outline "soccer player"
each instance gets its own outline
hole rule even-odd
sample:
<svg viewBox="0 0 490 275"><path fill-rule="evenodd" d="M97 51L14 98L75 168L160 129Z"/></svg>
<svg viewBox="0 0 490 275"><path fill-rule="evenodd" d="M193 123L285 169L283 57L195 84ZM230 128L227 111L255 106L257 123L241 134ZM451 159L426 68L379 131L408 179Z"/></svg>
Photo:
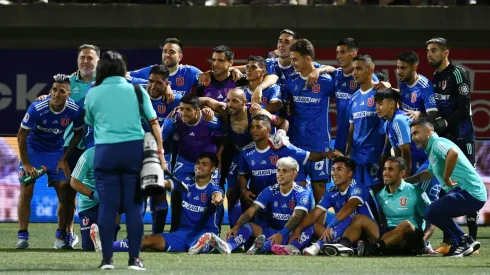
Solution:
<svg viewBox="0 0 490 275"><path fill-rule="evenodd" d="M384 148L380 160L381 166L391 155L391 150L393 147L395 155L403 158L407 164L407 177L419 173L421 168L424 168L424 164L427 160L427 156L423 150L419 150L411 139L410 130L410 119L406 112L401 110L397 107L400 97L400 93L390 88L379 90L375 93L376 109L379 117L385 119L384 127L386 134L386 139ZM440 188L439 182L430 180L429 182L419 183L419 187L426 192L432 202L438 198Z"/></svg>
<svg viewBox="0 0 490 275"><path fill-rule="evenodd" d="M369 55L359 55L353 58L353 76L355 81L360 84L360 89L351 98L349 104L349 120L350 124L346 147L346 156L351 157L356 163L355 181L369 187L374 188L375 191L380 188L381 181L379 178L379 166L378 162L384 145L384 137L382 133L382 125L381 121L377 115L374 97L375 93L372 82L372 76L375 66L374 62Z"/></svg>
<svg viewBox="0 0 490 275"><path fill-rule="evenodd" d="M19 164L19 183L24 175L37 176L36 169L43 165L47 168L49 186L54 186L59 199L58 212L58 227L56 234L55 249L71 248L78 242L78 238L72 231L72 223L75 210L74 198L68 192L71 173L67 160L82 138L84 122L84 110L70 98L70 80L68 75L54 75L54 81L50 93L50 98L43 101L37 101L31 104L21 124L18 135L19 151L21 160ZM18 219L19 225L17 248L22 249L28 248L29 234L27 230L30 213L30 202L33 196L34 184L26 185L21 184L21 193L19 199ZM67 150L63 153L63 133L72 120L74 124L74 136Z"/></svg>
<svg viewBox="0 0 490 275"><path fill-rule="evenodd" d="M143 236L141 250L155 250L161 252L180 252L195 251L197 246L202 251L205 247L201 246L197 240L203 234L209 232L215 234L219 234L219 227L217 222L220 218L223 211L222 205L224 197L223 191L217 185L213 183L211 177L218 165L218 160L215 153L211 152L202 152L199 155L195 164L195 178L186 181L189 189L188 193L179 189L179 185L175 184L170 180L164 180L165 188L175 192L180 192L182 199L182 215L180 224L176 232L147 235ZM92 239L96 251L101 251L100 240L98 236L98 228L95 223L91 228ZM114 242L114 251L128 251L130 243L126 240Z"/></svg>
<svg viewBox="0 0 490 275"><path fill-rule="evenodd" d="M201 247L208 243L222 254L230 254L231 251L243 245L252 236L256 237L253 245L246 253L250 255L271 252L278 255L300 254L299 250L308 244L313 232L313 227L306 228L301 234L301 238L287 245L289 238L290 232L292 232L311 209L310 194L306 189L294 182L294 180L297 175L299 168L297 161L291 157L285 157L277 160L277 183L263 190L254 202L240 217L236 225L226 233L226 242L218 237L216 233L205 234L201 236L198 243L202 243ZM266 211L272 217L269 226L265 227L249 221L262 210Z"/></svg>
<svg viewBox="0 0 490 275"><path fill-rule="evenodd" d="M472 120L471 103L471 82L468 73L461 67L453 64L448 60L449 48L447 41L443 38L434 38L426 41L428 62L436 71L433 76L432 80L436 102L440 117L436 118L434 125L436 132L455 143L465 155L473 166L475 163L475 132ZM467 213L467 222L469 230L469 234L476 240L478 227L477 222L478 213Z"/></svg>
<svg viewBox="0 0 490 275"><path fill-rule="evenodd" d="M230 69L233 64L234 57L234 53L231 49L224 45L222 45L214 48L211 60L212 62L212 70L210 76L210 83L206 86L201 86L197 89L196 94L201 97L208 97L216 100L222 102L226 99L227 93L232 89L236 87L246 85L246 79L242 77L236 81L234 80Z"/></svg>
<svg viewBox="0 0 490 275"><path fill-rule="evenodd" d="M256 195L266 188L274 184L277 178L273 175L277 172L275 168L278 159L289 156L295 159L302 166L306 165L308 161L313 162L319 161L328 158L333 158L339 153L332 151L326 152L322 151L318 152L310 152L299 148L290 143L282 144L277 147L270 142L271 120L266 114L260 114L253 117L250 127L250 133L254 142L244 147L240 155L238 170L240 176L239 180L242 197L245 201L251 204ZM301 178L297 178L298 182L306 182L306 176L302 174ZM249 184L246 176L250 176L250 182Z"/></svg>
<svg viewBox="0 0 490 275"><path fill-rule="evenodd" d="M359 47L357 41L353 38L347 37L337 42L336 51L336 58L340 68L333 70L332 74L335 81L335 101L337 113L337 124L334 148L345 154L348 133L350 124L349 121L349 102L352 95L360 89L360 85L355 81L352 74L354 70L353 65L353 58L358 55ZM372 80L377 83L378 79L373 72Z"/></svg>
<svg viewBox="0 0 490 275"><path fill-rule="evenodd" d="M305 218L292 233L289 242L301 238L300 234L302 230L312 225L314 226L314 234L319 238L318 242L314 243L309 247L303 250L304 255L314 256L319 254L321 248L325 242L332 243L338 242L356 214L361 214L375 221L376 206L368 190L364 185L357 183L353 180L356 169L355 164L351 159L342 156L338 156L333 160L332 171L332 176L335 186L328 190L324 195L322 199L309 214ZM325 214L330 207L334 208L336 214L335 218L326 224Z"/></svg>
<svg viewBox="0 0 490 275"><path fill-rule="evenodd" d="M352 221L350 226L346 229L343 236L337 244L324 244L324 250L325 254L331 256L344 255L353 256L353 251L349 246L358 241L363 233L367 235L368 242L363 240L358 242L358 247L357 251L359 256L377 255L413 255L422 254L425 248L424 237L424 231L425 223L423 217L426 210L430 202L426 195L423 191L404 181L403 179L407 173L407 166L402 157L391 157L384 163L383 174L384 187L376 196L378 202L382 224L378 225L374 220L362 214L356 214Z"/></svg>
<svg viewBox="0 0 490 275"><path fill-rule="evenodd" d="M401 95L401 99L403 110L405 110L411 119L416 119L422 116L428 116L433 119L437 118L439 116L434 95L432 84L425 76L417 73L419 61L418 55L412 51L408 51L406 52L401 52L398 57L397 64L397 75L400 82L399 86Z"/></svg>
<svg viewBox="0 0 490 275"><path fill-rule="evenodd" d="M249 56L247 65L246 66L246 79L249 83L244 88L247 98L247 102L252 102L253 91L261 84L266 74L266 62L262 57L258 56ZM281 107L282 103L282 98L280 86L276 85L273 85L269 87L262 90L262 97L260 103L262 107L266 109L269 113L274 114L278 112Z"/></svg>
<svg viewBox="0 0 490 275"><path fill-rule="evenodd" d="M164 144L172 139L177 135L179 147L177 158L173 172L178 179L192 178L194 174L194 164L201 152L217 152L217 148L213 141L213 136L215 132L220 134L221 121L216 117L209 122L205 121L203 112L199 107L200 103L198 97L194 95L189 94L182 97L179 106L179 112L174 115L171 120L167 120L164 125L162 132L162 136ZM181 198L178 197L179 193L172 193L172 222L171 231L177 230L180 213ZM213 175L213 181L217 182L219 175L218 169Z"/></svg>
<svg viewBox="0 0 490 275"><path fill-rule="evenodd" d="M457 145L448 139L439 136L435 133L433 124L426 119L422 118L411 123L411 135L418 148L425 150L429 158L429 166L427 170L406 179L409 182L420 182L436 176L446 194L429 206L425 213L425 217L427 221L441 229L448 236L453 237L453 243L448 253L443 254L443 256L456 257L468 256L479 249L480 243L474 240L472 236L467 236L463 230L453 221L453 218L465 215L467 213L474 213L480 210L487 200L487 192L482 180L469 160Z"/></svg>
<svg viewBox="0 0 490 275"><path fill-rule="evenodd" d="M169 69L163 65L156 65L151 68L148 83L147 91L148 91L153 108L156 112L158 121L162 128L165 119L170 119L169 115L179 106L182 96L178 94L175 97L172 102L168 102L165 92L169 84L168 80L169 74ZM168 201L167 203L166 193L165 193L151 197L150 207L152 212L152 232L155 234L163 232L168 211ZM169 166L171 162L171 148L168 143L164 143L165 159ZM146 131L150 130L148 124L143 124Z"/></svg>
<svg viewBox="0 0 490 275"><path fill-rule="evenodd" d="M180 64L183 57L183 50L184 48L182 42L176 38L169 38L165 40L162 52L162 63L169 69L170 73L168 79L170 84L169 88L172 90L174 95L178 94L182 96L191 92L192 88L198 86L198 77L202 72L197 68L193 66ZM150 71L153 65L135 71L129 72L129 76L138 78L148 79L150 75ZM166 93L167 97L171 96L167 89Z"/></svg>
<svg viewBox="0 0 490 275"><path fill-rule="evenodd" d="M315 69L313 60L315 55L314 48L310 41L303 39L299 39L290 47L291 55L291 61L295 71L288 79L285 90L285 96L286 100L293 108L292 114L293 118L292 128L294 128L294 137L293 144L302 149L312 152L324 152L330 150L330 131L329 108L329 99L335 96L334 83L333 79L327 74L320 75L315 85L309 86L306 81L308 77ZM313 163L308 163L304 168L305 174L310 176L315 202L319 202L326 190L325 182L330 182L330 165L327 159Z"/></svg>

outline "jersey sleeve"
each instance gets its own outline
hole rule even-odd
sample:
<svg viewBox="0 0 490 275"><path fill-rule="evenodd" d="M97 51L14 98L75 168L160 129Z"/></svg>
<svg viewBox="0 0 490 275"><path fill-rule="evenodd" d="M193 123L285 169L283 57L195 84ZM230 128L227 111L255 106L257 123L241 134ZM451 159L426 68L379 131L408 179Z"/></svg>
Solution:
<svg viewBox="0 0 490 275"><path fill-rule="evenodd" d="M418 198L416 205L418 214L422 217L424 217L426 208L431 204L430 200L427 195L424 191L418 188L414 188L417 193L417 200Z"/></svg>
<svg viewBox="0 0 490 275"><path fill-rule="evenodd" d="M250 171L250 169L247 161L245 157L245 151L241 151L243 152L240 152L239 162L238 169L238 173L241 175L247 175Z"/></svg>
<svg viewBox="0 0 490 275"><path fill-rule="evenodd" d="M219 187L221 186L212 183L208 183L211 185L210 190L211 196L215 193L221 193L224 197L224 191Z"/></svg>
<svg viewBox="0 0 490 275"><path fill-rule="evenodd" d="M274 59L266 59L266 61L267 69L266 74L272 74L277 75L275 69L274 63Z"/></svg>
<svg viewBox="0 0 490 275"><path fill-rule="evenodd" d="M375 73L373 73L372 76L372 80L377 83L378 81L379 83L379 80Z"/></svg>
<svg viewBox="0 0 490 275"><path fill-rule="evenodd" d="M296 193L295 197L296 201L296 205L294 209L294 210L299 209L297 210L302 210L308 212L311 206L310 197L310 193L307 191L303 191L305 192L300 192Z"/></svg>
<svg viewBox="0 0 490 275"><path fill-rule="evenodd" d="M84 109L85 107L85 123L89 125L89 126L93 126L94 124L94 119L92 111L92 107L91 100L93 93L87 93L86 97L85 98Z"/></svg>
<svg viewBox="0 0 490 275"><path fill-rule="evenodd" d="M423 102L424 102L424 105L426 112L437 111L438 111L435 99L434 91L433 90L432 84L430 81L428 84L428 87L424 88L421 90Z"/></svg>
<svg viewBox="0 0 490 275"><path fill-rule="evenodd" d="M316 68L317 69L322 67L322 65L316 62L313 62L314 68Z"/></svg>
<svg viewBox="0 0 490 275"><path fill-rule="evenodd" d="M318 204L317 203L316 207L321 209L326 212L332 205L331 197L328 191L326 192L325 192L322 198Z"/></svg>
<svg viewBox="0 0 490 275"><path fill-rule="evenodd" d="M198 78L202 71L197 68L193 66L190 66L190 69L188 75L189 79L193 80L192 81L192 85L193 87L197 87L199 85Z"/></svg>
<svg viewBox="0 0 490 275"><path fill-rule="evenodd" d="M457 127L466 119L470 116L471 112L471 101L470 94L471 84L468 76L466 71L458 67L456 67L453 72L453 76L457 95L457 103L456 107L452 113L446 118L448 124L448 128L453 128Z"/></svg>
<svg viewBox="0 0 490 275"><path fill-rule="evenodd" d="M73 123L73 128L74 130L78 130L83 129L83 128L85 124L84 117L85 113L84 109L80 107L80 109L77 113Z"/></svg>
<svg viewBox="0 0 490 275"><path fill-rule="evenodd" d="M262 191L254 202L254 204L256 204L263 209L267 208L267 207L272 196L272 191L270 187L267 187Z"/></svg>
<svg viewBox="0 0 490 275"><path fill-rule="evenodd" d="M332 77L328 75L323 75L324 79L321 83L325 86L321 88L323 88L325 93L325 96L327 96L330 98L335 98L335 88L334 81Z"/></svg>
<svg viewBox="0 0 490 275"><path fill-rule="evenodd" d="M162 132L162 139L163 141L167 141L171 139L173 135L175 127L177 116L175 115L172 119L168 119L164 120L164 122Z"/></svg>
<svg viewBox="0 0 490 275"><path fill-rule="evenodd" d="M352 109L353 101L354 97L351 97L351 99L349 101L347 110L349 119L349 123L352 124L354 123L354 117L353 119Z"/></svg>
<svg viewBox="0 0 490 275"><path fill-rule="evenodd" d="M432 152L437 156L444 159L446 158L446 156L450 149L449 145L447 143L440 140L439 140L435 142L434 143L432 147ZM429 166L430 168L430 165Z"/></svg>
<svg viewBox="0 0 490 275"><path fill-rule="evenodd" d="M271 92L269 98L269 102L271 102L275 100L279 100L280 101L282 97L281 95L281 91L280 86L276 85L274 85L269 88L270 90L271 88Z"/></svg>
<svg viewBox="0 0 490 275"><path fill-rule="evenodd" d="M21 123L21 127L28 130L32 129L36 124L37 115L36 111L35 106L34 104L31 104L28 109Z"/></svg>
<svg viewBox="0 0 490 275"><path fill-rule="evenodd" d="M411 138L410 129L408 121L405 117L401 117L401 116L394 119L392 124L393 132L396 136L397 143L396 146L392 143L392 146L396 147L400 147L402 145L411 143Z"/></svg>
<svg viewBox="0 0 490 275"><path fill-rule="evenodd" d="M80 157L78 160L76 165L72 173L72 177L80 181L83 181L90 170L92 164L88 160L87 156L88 154L86 150Z"/></svg>
<svg viewBox="0 0 490 275"><path fill-rule="evenodd" d="M149 66L142 68L141 69L129 72L129 74L132 78L149 79L149 77L151 69L154 65L150 65L152 66Z"/></svg>
<svg viewBox="0 0 490 275"><path fill-rule="evenodd" d="M214 116L214 117L211 121L207 123L210 129L214 131L219 131L221 128L221 120L216 116Z"/></svg>
<svg viewBox="0 0 490 275"><path fill-rule="evenodd" d="M141 87L143 96L143 107L146 118L148 121L153 119L157 118L156 112L155 111L152 105L148 92L147 93L143 87Z"/></svg>
<svg viewBox="0 0 490 275"><path fill-rule="evenodd" d="M292 144L288 144L285 148L286 151L287 149L287 155L292 157L301 165L306 165L307 162L310 154L310 152L304 150L297 147Z"/></svg>
<svg viewBox="0 0 490 275"><path fill-rule="evenodd" d="M354 198L358 199L361 203L360 205L366 204L368 202L370 194L369 191L359 186L353 186L349 188L349 200Z"/></svg>

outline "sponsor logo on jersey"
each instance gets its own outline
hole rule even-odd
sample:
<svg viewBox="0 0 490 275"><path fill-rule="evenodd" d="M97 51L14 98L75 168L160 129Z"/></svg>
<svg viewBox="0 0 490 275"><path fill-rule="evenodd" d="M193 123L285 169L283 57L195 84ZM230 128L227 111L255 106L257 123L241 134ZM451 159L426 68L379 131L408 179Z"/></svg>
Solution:
<svg viewBox="0 0 490 275"><path fill-rule="evenodd" d="M291 215L289 214L276 213L272 213L272 215L273 219L283 221L289 221L291 217Z"/></svg>
<svg viewBox="0 0 490 275"><path fill-rule="evenodd" d="M267 176L271 175L276 174L276 169L267 169L263 170L252 170L252 175L255 176Z"/></svg>
<svg viewBox="0 0 490 275"><path fill-rule="evenodd" d="M312 103L317 104L321 102L321 98L317 98L301 96L293 96L293 98L294 102L303 103Z"/></svg>
<svg viewBox="0 0 490 275"><path fill-rule="evenodd" d="M65 131L55 128L45 128L38 125L37 124L37 129L44 132L50 133L59 134Z"/></svg>
<svg viewBox="0 0 490 275"><path fill-rule="evenodd" d="M361 112L357 112L353 113L353 119L357 119L371 116L376 116L377 114L376 112L362 111Z"/></svg>
<svg viewBox="0 0 490 275"><path fill-rule="evenodd" d="M188 210L192 212L197 212L195 213L204 212L206 209L206 207L199 206L193 205L185 201L182 201L182 206L183 208Z"/></svg>

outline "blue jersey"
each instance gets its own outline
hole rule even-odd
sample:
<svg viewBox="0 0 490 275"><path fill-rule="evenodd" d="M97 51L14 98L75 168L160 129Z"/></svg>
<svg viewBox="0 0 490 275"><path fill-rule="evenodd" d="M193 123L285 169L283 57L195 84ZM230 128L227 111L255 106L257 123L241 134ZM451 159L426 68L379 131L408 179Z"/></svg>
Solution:
<svg viewBox="0 0 490 275"><path fill-rule="evenodd" d="M360 90L353 95L349 104L349 122L354 125L354 130L352 143L351 156L354 161L358 164L378 163L384 143L384 135L381 121L376 112L375 107L375 102L374 98L375 92L374 88L367 91Z"/></svg>
<svg viewBox="0 0 490 275"><path fill-rule="evenodd" d="M211 182L202 187L197 186L193 178L187 178L183 180L189 186L189 192L184 192L179 189L178 185L174 184L173 187L175 191L181 192L182 200L182 211L180 217L179 231L181 229L194 230L197 226L202 230L197 230L197 232L211 232L218 235L221 215L223 211L223 206L221 205L217 207L216 211L210 213L206 213L207 208L210 206L210 202L214 193L220 193L224 196L223 191L219 186ZM207 220L203 220L203 216L205 219L207 215Z"/></svg>
<svg viewBox="0 0 490 275"><path fill-rule="evenodd" d="M275 84L267 88L262 91L262 97L260 105L264 108L272 101L279 100L277 101L282 101L282 98L280 86L279 86ZM246 96L247 102L252 102L252 96L254 91L251 91L248 86L243 86L242 88L244 89Z"/></svg>
<svg viewBox="0 0 490 275"><path fill-rule="evenodd" d="M392 147L394 148L398 148L402 145L406 144L410 144L410 148L412 160L412 163L420 163L419 166L420 166L427 160L427 156L423 150L419 150L411 139L410 125L410 121L408 117L404 111L397 109L391 121L385 121L384 128L389 140ZM412 171L408 171L412 174L417 171L419 167L412 166Z"/></svg>
<svg viewBox="0 0 490 275"><path fill-rule="evenodd" d="M374 201L367 187L362 184L357 184L355 180L353 180L347 189L343 193L335 186L334 186L325 192L320 202L315 206L325 211L332 207L334 208L335 213L339 213L344 206L350 199L355 198L361 202L353 214L361 214L375 220L376 206Z"/></svg>
<svg viewBox="0 0 490 275"><path fill-rule="evenodd" d="M179 94L182 96L187 93L191 92L192 88L198 86L198 77L202 72L197 68L193 66L189 65L184 65L180 64L177 70L169 75L168 80L175 95ZM130 72L130 76L134 78L149 79L151 68L155 65L153 65L134 71Z"/></svg>
<svg viewBox="0 0 490 275"><path fill-rule="evenodd" d="M402 106L404 110L419 111L426 114L431 111L438 111L434 95L432 84L425 76L418 74L419 78L417 80L414 84L410 85L402 81L399 85L401 96Z"/></svg>
<svg viewBox="0 0 490 275"><path fill-rule="evenodd" d="M283 229L286 224L291 218L295 210L302 210L308 212L311 210L310 192L300 185L293 183L293 187L287 194L283 194L280 190L280 186L277 183L272 186L270 186L262 191L254 202L256 204L273 216L269 224L272 229L279 230Z"/></svg>
<svg viewBox="0 0 490 275"><path fill-rule="evenodd" d="M216 153L217 149L215 144L213 141L213 134L220 131L221 124L220 120L216 117L210 122L205 122L203 114L195 125L189 125L183 122L178 112L177 114L173 116L171 120L166 120L162 132L162 137L165 142L176 136L179 143L179 150L178 155L188 161L193 162L197 161L198 157L201 152L211 152Z"/></svg>
<svg viewBox="0 0 490 275"><path fill-rule="evenodd" d="M52 111L49 105L50 98L43 101L36 101L30 105L21 124L22 128L30 130L27 140L28 147L37 151L57 151L62 150L64 142L64 133L70 123L73 122L74 126L74 130L82 129L84 125L84 109L78 105L71 99L67 99L64 109L60 112L56 113Z"/></svg>
<svg viewBox="0 0 490 275"><path fill-rule="evenodd" d="M320 75L316 84L310 87L305 87L306 78L301 76L300 73L293 73L290 77L287 83L287 101L293 101L293 115L294 121L293 126L296 145L302 149L314 152L323 152L330 147L330 131L329 108L329 98L335 96L334 83L333 79L328 75Z"/></svg>
<svg viewBox="0 0 490 275"><path fill-rule="evenodd" d="M333 75L335 82L335 98L337 121L335 144L335 149L339 150L343 153L345 153L346 146L349 127L349 102L352 95L360 89L360 85L356 83L352 75L353 74L345 75L345 74L342 68L339 68L334 71ZM378 79L375 74L373 74L372 80L378 83Z"/></svg>
<svg viewBox="0 0 490 275"><path fill-rule="evenodd" d="M276 175L276 164L279 159L288 156L293 157L300 165L305 165L309 157L309 152L300 149L291 144L282 147L278 150L274 150L268 146L267 149L263 150L256 148L255 143L252 143L245 147L240 154L239 165L239 174L244 175L251 175L250 188L256 194L260 192L265 188L272 185L277 182Z"/></svg>
<svg viewBox="0 0 490 275"><path fill-rule="evenodd" d="M267 58L266 61L267 70L267 74L275 74L279 78L277 82L281 89L282 94L284 95L285 88L290 75L294 73L294 68L292 65L286 66L281 66L279 63L279 58ZM322 66L318 63L314 62L314 66L315 68L319 68Z"/></svg>
<svg viewBox="0 0 490 275"><path fill-rule="evenodd" d="M157 115L157 119L161 127L163 126L165 120L173 110L179 106L180 101L182 97L181 95L175 95L175 100L171 103L167 103L166 99L162 100L162 98L161 97L157 99L151 99L152 105Z"/></svg>

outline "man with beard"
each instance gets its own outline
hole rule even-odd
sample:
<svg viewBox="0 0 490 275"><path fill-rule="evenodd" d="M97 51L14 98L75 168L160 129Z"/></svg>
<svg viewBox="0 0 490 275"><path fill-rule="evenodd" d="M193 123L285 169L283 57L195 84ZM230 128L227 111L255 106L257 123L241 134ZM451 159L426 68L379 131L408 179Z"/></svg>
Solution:
<svg viewBox="0 0 490 275"><path fill-rule="evenodd" d="M425 219L442 230L446 236L450 236L454 239L452 245L448 252L442 255L448 257L459 257L468 256L479 249L480 245L471 235L469 237L452 219L470 213L475 213L481 209L487 200L487 192L484 184L473 165L458 146L448 139L439 136L434 131L433 123L424 118L415 121L410 124L412 138L419 149L423 149L429 157L429 165L427 170L406 179L406 181L411 183L424 181L436 177L441 184L446 194L431 204L425 212Z"/></svg>
<svg viewBox="0 0 490 275"><path fill-rule="evenodd" d="M436 118L434 122L434 128L437 133L453 142L458 146L468 159L473 166L475 162L475 132L472 120L471 103L471 82L467 72L461 67L453 64L448 60L449 48L447 41L443 38L434 38L426 41L428 62L436 70L432 80L435 98L440 117ZM478 213L467 213L467 222L469 230L469 234L476 240L478 227L477 222Z"/></svg>
<svg viewBox="0 0 490 275"><path fill-rule="evenodd" d="M201 72L198 68L190 65L182 65L180 63L183 58L183 45L181 41L176 38L169 38L165 40L162 52L162 63L169 69L170 73L168 79L170 84L169 88L172 90L174 95L178 94L182 96L187 93L191 92L192 88L198 86L198 77ZM138 78L148 79L150 75L150 71L153 65L151 65L135 71L129 72L129 76ZM169 95L167 91L167 98Z"/></svg>
<svg viewBox="0 0 490 275"><path fill-rule="evenodd" d="M222 45L214 48L211 60L212 62L212 71L211 71L209 84L205 86L201 86L197 89L196 94L201 97L207 97L212 98L222 103L226 98L228 91L238 86L244 86L247 82L245 78L241 77L235 82L230 69L233 64L234 52L225 45Z"/></svg>

